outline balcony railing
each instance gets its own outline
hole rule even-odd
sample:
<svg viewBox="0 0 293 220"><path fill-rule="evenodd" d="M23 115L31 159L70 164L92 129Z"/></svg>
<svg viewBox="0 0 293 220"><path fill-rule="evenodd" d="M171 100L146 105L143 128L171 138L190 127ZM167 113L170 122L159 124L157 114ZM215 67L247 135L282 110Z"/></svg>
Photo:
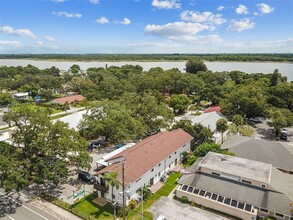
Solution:
<svg viewBox="0 0 293 220"><path fill-rule="evenodd" d="M108 188L107 187L102 185L99 183L94 183L94 189L105 193L108 192Z"/></svg>

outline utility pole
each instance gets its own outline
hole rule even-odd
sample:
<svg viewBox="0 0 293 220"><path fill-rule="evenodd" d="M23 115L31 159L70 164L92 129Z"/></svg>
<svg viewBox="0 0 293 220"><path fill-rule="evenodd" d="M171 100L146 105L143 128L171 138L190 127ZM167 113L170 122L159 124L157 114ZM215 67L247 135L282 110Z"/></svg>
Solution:
<svg viewBox="0 0 293 220"><path fill-rule="evenodd" d="M142 220L144 219L143 210L143 205L144 199L143 198L144 188L144 184L142 187Z"/></svg>
<svg viewBox="0 0 293 220"><path fill-rule="evenodd" d="M124 176L125 176L124 164L125 160L123 160L122 163L122 198L123 202L122 200L123 206L123 220L125 220L125 180Z"/></svg>

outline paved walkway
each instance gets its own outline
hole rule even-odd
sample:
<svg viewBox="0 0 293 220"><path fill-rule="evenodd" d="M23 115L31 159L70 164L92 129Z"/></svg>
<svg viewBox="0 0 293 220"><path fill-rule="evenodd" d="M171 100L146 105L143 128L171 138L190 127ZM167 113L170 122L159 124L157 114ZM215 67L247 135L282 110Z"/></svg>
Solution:
<svg viewBox="0 0 293 220"><path fill-rule="evenodd" d="M50 213L55 216L60 220L80 220L82 219L69 212L51 203L46 201L47 200L40 199L36 199L31 203L38 207Z"/></svg>

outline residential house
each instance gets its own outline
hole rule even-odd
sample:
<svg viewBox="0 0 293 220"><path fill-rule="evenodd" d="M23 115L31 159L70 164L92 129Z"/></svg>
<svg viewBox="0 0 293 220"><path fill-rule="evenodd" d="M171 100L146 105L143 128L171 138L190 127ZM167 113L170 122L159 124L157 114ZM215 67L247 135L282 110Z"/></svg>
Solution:
<svg viewBox="0 0 293 220"><path fill-rule="evenodd" d="M288 173L293 174L293 146L282 142L278 142L262 140L239 136L230 136L221 146L222 149L227 149L231 152L235 153L235 155L239 157L271 164L275 167L284 172Z"/></svg>
<svg viewBox="0 0 293 220"><path fill-rule="evenodd" d="M162 177L166 176L167 172L178 166L180 162L182 152L186 151L190 151L190 143L193 137L181 129L177 129L177 130L162 132L149 137L129 148L121 152L106 160L110 165L101 170L96 174L98 182L94 187L98 196L109 201L116 201L121 205L123 205L123 186L125 186L125 199L124 201L126 205L132 199L137 199L139 190L144 186L148 185L153 189L159 184ZM112 193L112 187L108 188L104 179L103 180L103 175L112 172L117 172L118 176L117 180L121 183L118 189L114 187ZM124 168L124 184L123 183L122 174L122 168ZM119 162L119 158L124 158L123 162Z"/></svg>
<svg viewBox="0 0 293 220"><path fill-rule="evenodd" d="M14 94L14 98L18 100L25 100L29 98L29 93L27 92L23 92L21 93L16 93Z"/></svg>
<svg viewBox="0 0 293 220"><path fill-rule="evenodd" d="M216 153L209 152L205 157L198 161L191 167L187 173L182 176L178 182L180 184L176 191L176 195L179 199L184 196L188 198L188 200L200 205L246 220L256 220L257 216L262 217L272 217L275 219L293 220L292 211L293 193L293 176L282 172L270 164Z"/></svg>
<svg viewBox="0 0 293 220"><path fill-rule="evenodd" d="M204 113L204 112L199 115L195 115L191 114L185 116L181 119L188 120L189 120L194 124L198 123L208 128L213 132L213 136L216 143L220 143L222 141L221 136L221 134L217 131L216 126L217 121L220 119L225 118L221 113L214 111L206 113ZM227 134L227 132L224 133L224 138L226 138Z"/></svg>

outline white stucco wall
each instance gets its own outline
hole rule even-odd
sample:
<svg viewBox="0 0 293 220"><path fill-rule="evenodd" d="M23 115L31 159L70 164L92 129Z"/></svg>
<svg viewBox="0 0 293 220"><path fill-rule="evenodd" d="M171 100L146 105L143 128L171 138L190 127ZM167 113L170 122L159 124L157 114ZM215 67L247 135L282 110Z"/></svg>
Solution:
<svg viewBox="0 0 293 220"><path fill-rule="evenodd" d="M180 160L180 156L182 152L186 151L190 151L190 142L189 142L179 148L174 152L171 154L158 164L156 165L137 180L134 182L129 185L131 186L126 187L125 190L127 193L126 192L125 197L126 205L132 199L137 197L137 190L146 185L150 183L150 179L154 177L154 184L155 184L160 181L160 179L167 171L172 169L175 165L175 160L177 159L177 163L178 165L181 161ZM117 201L121 206L122 204L122 187L120 186L118 190L114 188L115 201ZM108 193L105 196L108 201L112 201L111 195L112 189L110 186ZM125 174L127 177L127 172ZM99 178L100 181L100 175L98 178ZM99 195L100 197L100 193L99 191Z"/></svg>

